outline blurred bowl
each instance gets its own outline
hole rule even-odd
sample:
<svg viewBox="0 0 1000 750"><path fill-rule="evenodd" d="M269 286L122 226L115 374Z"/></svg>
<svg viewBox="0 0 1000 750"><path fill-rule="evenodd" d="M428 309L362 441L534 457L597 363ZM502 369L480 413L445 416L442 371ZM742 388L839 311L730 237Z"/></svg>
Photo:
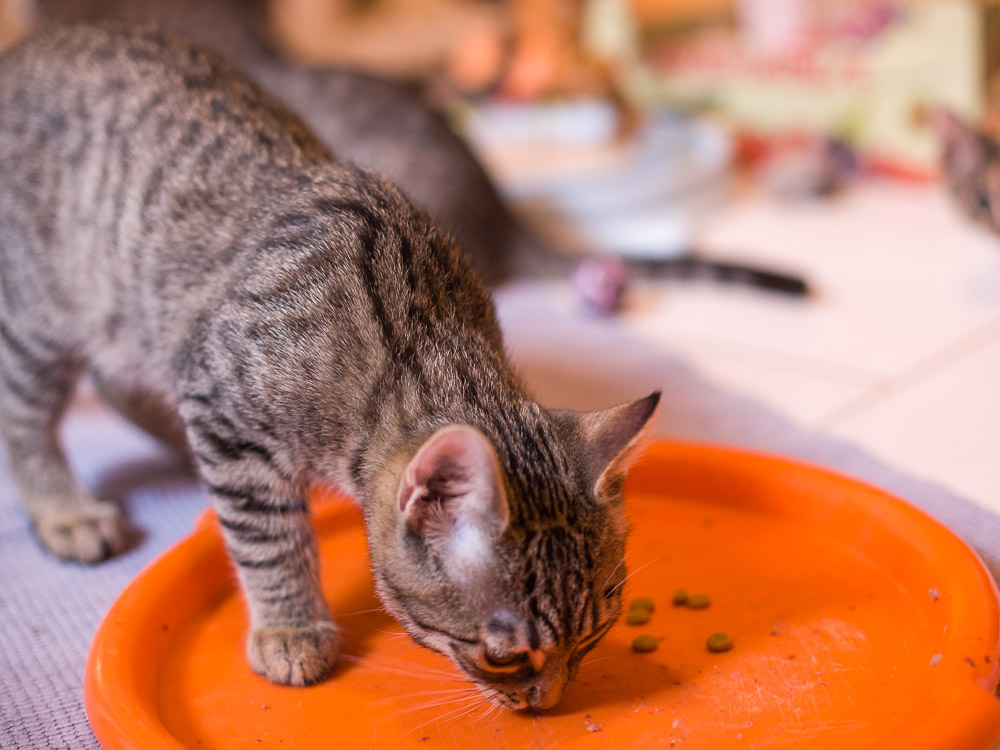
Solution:
<svg viewBox="0 0 1000 750"><path fill-rule="evenodd" d="M506 197L525 212L531 221L562 248L584 252L609 251L628 256L667 257L689 250L692 232L705 214L725 199L733 147L728 133L716 124L668 113L653 115L627 138L616 137L617 121L613 107L607 103L583 102L568 104L490 104L477 109L467 120L467 135L484 160Z"/></svg>

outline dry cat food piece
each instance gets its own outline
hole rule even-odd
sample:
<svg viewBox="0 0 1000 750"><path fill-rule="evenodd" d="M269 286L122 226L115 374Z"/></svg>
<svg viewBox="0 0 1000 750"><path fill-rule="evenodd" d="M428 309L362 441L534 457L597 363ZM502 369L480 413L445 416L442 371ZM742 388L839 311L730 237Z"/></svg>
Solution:
<svg viewBox="0 0 1000 750"><path fill-rule="evenodd" d="M675 606L682 606L686 605L688 601L688 597L687 593L685 589L677 589L674 593L672 599L672 604Z"/></svg>
<svg viewBox="0 0 1000 750"><path fill-rule="evenodd" d="M650 611L643 608L633 608L626 614L626 621L628 625L643 625L649 622L650 618Z"/></svg>
<svg viewBox="0 0 1000 750"><path fill-rule="evenodd" d="M634 600L633 600L630 606L630 610L634 611L636 610L643 609L651 613L655 610L655 605L653 600L648 597L640 597Z"/></svg>
<svg viewBox="0 0 1000 750"><path fill-rule="evenodd" d="M632 649L637 652L642 653L648 653L656 650L658 645L657 639L650 635L644 634L636 637L632 642Z"/></svg>
<svg viewBox="0 0 1000 750"><path fill-rule="evenodd" d="M688 607L694 609L702 609L706 608L710 605L711 601L709 596L705 594L696 594L689 597L686 602Z"/></svg>
<svg viewBox="0 0 1000 750"><path fill-rule="evenodd" d="M732 638L728 633L722 632L716 632L707 637L706 643L708 650L714 652L724 652L730 650L733 646Z"/></svg>

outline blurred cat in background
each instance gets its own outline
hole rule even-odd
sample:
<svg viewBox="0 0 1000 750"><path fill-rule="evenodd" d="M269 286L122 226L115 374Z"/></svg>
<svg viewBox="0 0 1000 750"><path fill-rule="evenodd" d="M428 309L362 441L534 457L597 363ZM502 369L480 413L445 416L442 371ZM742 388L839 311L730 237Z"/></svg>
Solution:
<svg viewBox="0 0 1000 750"><path fill-rule="evenodd" d="M445 118L426 103L417 88L347 68L304 66L281 58L269 43L264 0L20 0L28 5L37 28L60 23L116 21L153 26L182 34L221 53L294 110L339 159L376 171L398 186L454 234L488 286L554 268L562 273L570 268L549 247L519 223L501 199L494 184L467 145L451 130Z"/></svg>
<svg viewBox="0 0 1000 750"><path fill-rule="evenodd" d="M984 130L969 124L950 111L943 109L936 109L927 113L928 124L934 129L941 141L942 151L941 163L944 180L961 210L972 220L1000 235L1000 145L996 137Z"/></svg>

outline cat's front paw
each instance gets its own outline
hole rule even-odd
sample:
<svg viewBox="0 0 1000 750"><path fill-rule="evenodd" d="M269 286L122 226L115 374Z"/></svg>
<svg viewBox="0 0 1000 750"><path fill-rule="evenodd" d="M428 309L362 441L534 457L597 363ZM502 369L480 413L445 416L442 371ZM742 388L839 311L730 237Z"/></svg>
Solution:
<svg viewBox="0 0 1000 750"><path fill-rule="evenodd" d="M339 653L339 640L336 629L331 621L314 623L303 627L288 626L256 629L251 632L247 646L248 656L252 669L274 683L286 685L305 686L321 681L336 664Z"/></svg>
<svg viewBox="0 0 1000 750"><path fill-rule="evenodd" d="M118 506L108 501L97 501L48 509L36 515L33 520L39 538L46 548L61 559L91 563L98 562L123 550L127 543L127 525Z"/></svg>

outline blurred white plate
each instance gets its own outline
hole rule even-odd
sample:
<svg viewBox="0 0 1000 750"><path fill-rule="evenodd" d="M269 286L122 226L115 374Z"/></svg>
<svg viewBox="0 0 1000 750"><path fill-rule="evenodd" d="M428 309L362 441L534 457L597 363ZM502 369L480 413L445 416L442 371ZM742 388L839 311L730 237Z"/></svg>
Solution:
<svg viewBox="0 0 1000 750"><path fill-rule="evenodd" d="M587 252L613 252L629 256L667 257L690 249L692 233L703 216L726 197L732 148L727 132L715 124L674 115L655 115L626 140L615 137L616 119L613 108L602 102L588 101L562 104L488 104L471 113L467 121L467 134L508 199L564 249Z"/></svg>

